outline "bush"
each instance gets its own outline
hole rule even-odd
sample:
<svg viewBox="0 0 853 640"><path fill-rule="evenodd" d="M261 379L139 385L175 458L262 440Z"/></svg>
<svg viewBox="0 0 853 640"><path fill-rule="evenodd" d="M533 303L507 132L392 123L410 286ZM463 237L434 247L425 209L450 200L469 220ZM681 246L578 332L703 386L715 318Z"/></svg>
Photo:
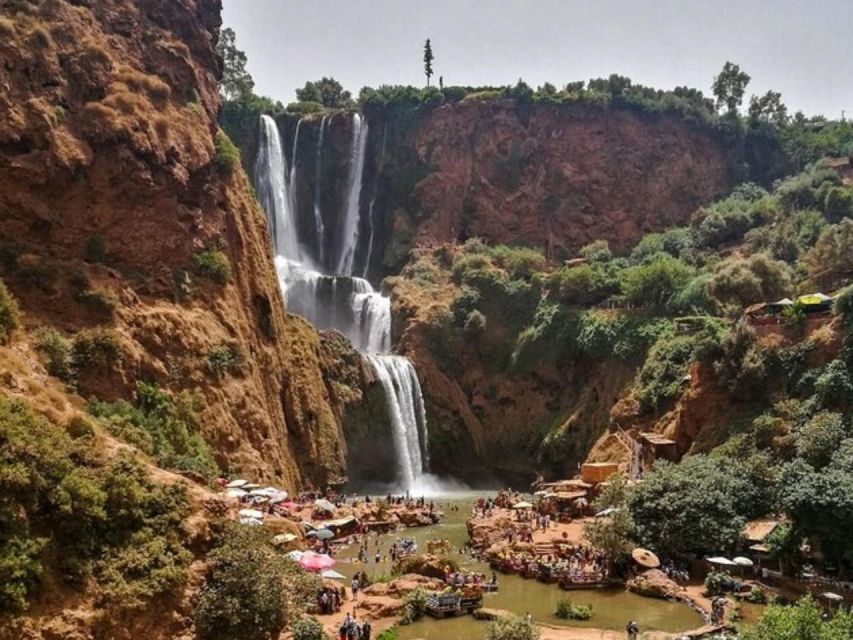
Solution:
<svg viewBox="0 0 853 640"><path fill-rule="evenodd" d="M525 617L513 615L502 616L488 624L486 634L486 640L537 640L541 637L539 627Z"/></svg>
<svg viewBox="0 0 853 640"><path fill-rule="evenodd" d="M850 188L838 187L833 187L827 192L824 202L824 210L826 217L829 221L834 223L849 217L853 217L853 192Z"/></svg>
<svg viewBox="0 0 853 640"><path fill-rule="evenodd" d="M269 543L269 535L257 528L233 524L226 528L217 547L209 554L205 582L199 594L193 615L199 640L266 640L270 637L277 637L286 626L302 617L305 611L305 603L315 595L320 582L318 576L307 574L294 563L275 550Z"/></svg>
<svg viewBox="0 0 853 640"><path fill-rule="evenodd" d="M212 348L209 352L207 358L207 368L210 373L216 377L220 378L229 373L234 373L239 371L242 361L242 355L239 348L236 344L223 344Z"/></svg>
<svg viewBox="0 0 853 640"><path fill-rule="evenodd" d="M118 303L116 296L111 291L97 290L88 290L80 292L75 296L77 300L93 313L104 319L112 318Z"/></svg>
<svg viewBox="0 0 853 640"><path fill-rule="evenodd" d="M215 155L214 160L214 164L221 174L226 175L230 175L238 165L240 161L240 155L239 150L224 131L220 129L216 133L214 140Z"/></svg>
<svg viewBox="0 0 853 640"><path fill-rule="evenodd" d="M193 259L196 269L199 274L220 284L225 284L231 279L232 269L230 261L224 253L218 249L211 248L194 254Z"/></svg>
<svg viewBox="0 0 853 640"><path fill-rule="evenodd" d="M293 624L291 628L291 632L294 640L327 640L323 625L314 618L302 618Z"/></svg>
<svg viewBox="0 0 853 640"><path fill-rule="evenodd" d="M723 572L712 571L706 576L705 583L705 594L708 596L719 596L731 591L733 581L731 576Z"/></svg>
<svg viewBox="0 0 853 640"><path fill-rule="evenodd" d="M461 284L469 275L481 272L495 268L489 256L478 253L464 253L457 256L454 260L452 270L452 278L455 284Z"/></svg>
<svg viewBox="0 0 853 640"><path fill-rule="evenodd" d="M137 607L142 601L168 592L185 579L190 556L185 547L181 520L188 506L183 485L153 485L142 466L127 456L120 456L106 466L88 436L73 441L66 430L35 414L23 402L0 399L0 466L5 472L0 494L0 611L19 611L37 589L43 561L55 562L55 575L66 582L79 584L91 578L98 584L98 605L113 608Z"/></svg>
<svg viewBox="0 0 853 640"><path fill-rule="evenodd" d="M671 302L689 282L693 276L693 269L678 259L665 254L661 254L643 264L627 269L624 275L623 291L630 302L639 306L647 306L659 310L666 310Z"/></svg>
<svg viewBox="0 0 853 640"><path fill-rule="evenodd" d="M100 418L110 432L155 458L161 466L179 471L193 472L209 480L214 478L219 471L210 448L200 435L200 421L198 413L201 407L201 398L196 394L186 391L173 397L155 385L138 382L135 406L122 400L111 403L94 401L90 402L89 411Z"/></svg>
<svg viewBox="0 0 853 640"><path fill-rule="evenodd" d="M83 330L75 334L72 343L72 359L77 372L96 367L108 368L121 359L122 351L117 335L111 330L97 328L99 329Z"/></svg>
<svg viewBox="0 0 853 640"><path fill-rule="evenodd" d="M460 328L463 328L468 318L472 312L477 311L480 300L480 293L477 289L467 286L463 286L459 295L455 298L451 304L451 311L453 315L454 325Z"/></svg>
<svg viewBox="0 0 853 640"><path fill-rule="evenodd" d="M492 248L489 252L496 263L507 271L512 279L520 278L528 279L545 268L546 262L543 253L539 250L523 247L509 247L505 245L499 245Z"/></svg>
<svg viewBox="0 0 853 640"><path fill-rule="evenodd" d="M486 318L479 310L473 310L468 316L464 325L464 332L469 335L474 336L479 336L486 330Z"/></svg>
<svg viewBox="0 0 853 640"><path fill-rule="evenodd" d="M67 383L72 383L75 378L72 343L53 328L47 327L41 327L35 332L36 349L44 355L47 361L47 369L48 373Z"/></svg>
<svg viewBox="0 0 853 640"><path fill-rule="evenodd" d="M0 279L0 343L5 342L12 331L18 327L19 321L19 312L17 302L7 288L4 282Z"/></svg>
<svg viewBox="0 0 853 640"><path fill-rule="evenodd" d="M638 376L637 397L642 411L656 411L679 395L684 386L684 379L688 372L690 363L694 357L695 349L694 338L687 336L679 336L674 338L667 338L655 344L651 350Z"/></svg>
<svg viewBox="0 0 853 640"><path fill-rule="evenodd" d="M562 619L580 620L583 621L591 619L593 614L591 605L586 605L574 604L567 598L563 597L558 600L555 611L555 617Z"/></svg>
<svg viewBox="0 0 853 640"><path fill-rule="evenodd" d="M790 292L792 285L791 271L785 263L771 258L765 254L755 254L747 259L731 258L720 263L716 268L708 283L710 294L722 304L741 308L753 303L778 300Z"/></svg>
<svg viewBox="0 0 853 640"><path fill-rule="evenodd" d="M427 594L425 590L418 588L409 592L404 599L404 613L400 624L409 624L422 618L426 614L427 598Z"/></svg>

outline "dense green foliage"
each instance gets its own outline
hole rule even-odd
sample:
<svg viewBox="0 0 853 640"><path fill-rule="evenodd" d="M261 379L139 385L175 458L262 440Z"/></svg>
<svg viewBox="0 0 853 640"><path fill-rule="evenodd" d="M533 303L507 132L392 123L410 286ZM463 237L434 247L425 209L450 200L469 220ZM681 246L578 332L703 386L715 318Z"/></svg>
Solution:
<svg viewBox="0 0 853 640"><path fill-rule="evenodd" d="M17 302L8 290L4 282L0 279L0 343L4 342L13 329L17 328L19 321L19 314Z"/></svg>
<svg viewBox="0 0 853 640"><path fill-rule="evenodd" d="M201 275L214 281L220 284L225 284L231 279L232 269L231 263L227 256L220 250L216 248L210 248L193 254L193 260L196 271Z"/></svg>
<svg viewBox="0 0 853 640"><path fill-rule="evenodd" d="M171 592L185 580L190 555L185 547L181 521L187 506L184 486L153 484L139 463L124 455L109 461L100 455L90 430L77 428L74 439L68 431L35 414L23 402L0 399L0 576L0 612L20 611L40 586L42 577L48 571L64 582L78 585L90 578L96 578L99 604L107 609L135 607L157 595Z"/></svg>
<svg viewBox="0 0 853 640"><path fill-rule="evenodd" d="M488 624L485 636L486 640L538 640L540 636L540 631L537 625L525 617L514 615L506 615L498 618Z"/></svg>
<svg viewBox="0 0 853 640"><path fill-rule="evenodd" d="M558 619L579 620L583 621L591 619L593 615L592 605L576 604L566 597L562 597L557 602L554 614Z"/></svg>
<svg viewBox="0 0 853 640"><path fill-rule="evenodd" d="M822 610L810 596L806 596L793 606L777 605L772 604L763 612L760 622L752 628L745 630L743 634L744 640L846 640L853 637L853 614L841 610L836 612L831 620L824 622Z"/></svg>
<svg viewBox="0 0 853 640"><path fill-rule="evenodd" d="M269 534L256 528L243 525L231 524L222 531L219 543L208 556L206 577L195 607L194 616L197 635L200 640L265 640L278 635L286 626L299 620L305 612L305 605L316 592L320 582L318 575L307 573L269 544Z"/></svg>
<svg viewBox="0 0 853 640"><path fill-rule="evenodd" d="M200 425L198 413L201 407L201 396L186 390L173 397L155 385L138 382L135 404L120 400L112 403L92 401L89 407L90 412L101 419L110 432L155 458L160 466L180 471L193 472L210 481L219 472L210 448L199 433Z"/></svg>
<svg viewBox="0 0 853 640"><path fill-rule="evenodd" d="M240 160L240 154L239 150L231 140L226 132L220 129L217 132L214 139L215 155L214 160L215 165L220 172L225 175L230 175L239 164Z"/></svg>

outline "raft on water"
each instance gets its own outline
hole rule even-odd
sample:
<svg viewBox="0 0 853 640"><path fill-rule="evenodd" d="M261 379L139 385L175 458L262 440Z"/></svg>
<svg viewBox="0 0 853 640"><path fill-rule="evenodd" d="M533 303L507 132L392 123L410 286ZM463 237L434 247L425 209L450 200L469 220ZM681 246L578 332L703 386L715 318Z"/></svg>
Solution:
<svg viewBox="0 0 853 640"><path fill-rule="evenodd" d="M452 594L441 594L429 597L426 604L426 613L432 617L439 619L449 617L453 617L466 614L471 614L482 606L482 593L468 594L450 593Z"/></svg>

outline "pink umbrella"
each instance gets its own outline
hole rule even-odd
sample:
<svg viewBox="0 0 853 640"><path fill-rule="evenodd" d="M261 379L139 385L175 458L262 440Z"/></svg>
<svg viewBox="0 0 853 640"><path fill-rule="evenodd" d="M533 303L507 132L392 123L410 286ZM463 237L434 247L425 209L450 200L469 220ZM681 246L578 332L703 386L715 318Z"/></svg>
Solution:
<svg viewBox="0 0 853 640"><path fill-rule="evenodd" d="M318 554L310 551L305 553L299 561L299 564L305 569L311 571L322 571L330 568L336 564L336 561L327 554Z"/></svg>

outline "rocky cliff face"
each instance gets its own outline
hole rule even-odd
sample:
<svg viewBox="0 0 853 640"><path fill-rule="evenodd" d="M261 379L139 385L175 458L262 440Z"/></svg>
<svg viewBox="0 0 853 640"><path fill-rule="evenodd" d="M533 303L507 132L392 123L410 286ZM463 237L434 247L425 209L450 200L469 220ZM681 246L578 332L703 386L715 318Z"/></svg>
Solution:
<svg viewBox="0 0 853 640"><path fill-rule="evenodd" d="M604 109L589 105L533 106L523 108L508 100L471 101L437 109L416 129L412 140L420 158L431 168L429 175L417 185L415 194L420 206L417 241L453 241L479 236L493 243L517 243L570 253L591 240L606 238L616 250L629 247L648 231L686 222L698 206L729 190L732 184L732 157L724 144L707 130L693 126L676 117L643 115L630 110Z"/></svg>
<svg viewBox="0 0 853 640"><path fill-rule="evenodd" d="M27 329L51 325L67 335L86 329L108 330L119 340L119 356L79 377L79 397L132 398L137 381L155 382L173 391L195 387L204 394L203 435L213 447L222 468L281 482L293 490L305 483L322 483L344 474L344 448L340 437L341 397L323 377L323 365L330 357L317 333L301 319L285 314L273 266L265 222L238 164L231 170L226 146L215 146L219 64L214 49L220 23L220 0L156 0L80 2L50 0L40 3L4 2L0 14L0 232L4 258L3 276L21 302ZM232 355L227 372L211 366L218 353ZM220 267L225 256L231 274L204 266L204 258L214 257ZM19 371L6 387L24 389L27 373Z"/></svg>

